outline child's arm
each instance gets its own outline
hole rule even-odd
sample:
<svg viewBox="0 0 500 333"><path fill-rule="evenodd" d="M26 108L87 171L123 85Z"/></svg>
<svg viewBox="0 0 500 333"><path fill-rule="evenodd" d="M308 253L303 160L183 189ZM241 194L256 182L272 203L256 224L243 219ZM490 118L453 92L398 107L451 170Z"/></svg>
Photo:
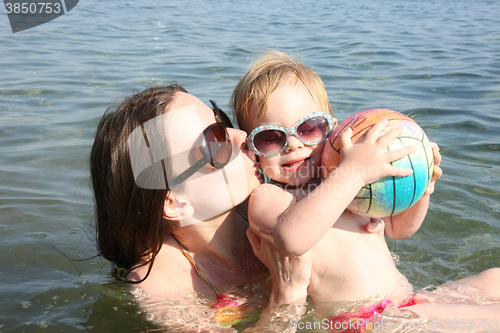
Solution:
<svg viewBox="0 0 500 333"><path fill-rule="evenodd" d="M423 222L428 210L430 195L434 192L435 182L442 176L442 171L440 167L441 157L437 143L431 143L434 159L434 168L431 181L422 198L417 203L407 210L395 216L384 218L385 226L385 234L389 237L395 239L405 239L410 237L417 232Z"/></svg>
<svg viewBox="0 0 500 333"><path fill-rule="evenodd" d="M262 240L268 242L278 251L288 256L299 256L307 252L319 241L338 219L348 205L363 186L385 176L409 176L413 170L394 167L389 163L414 152L414 147L407 147L394 151L387 151L386 146L402 132L398 127L381 136L382 130L387 124L387 120L382 120L369 130L365 138L355 144L351 143L351 130L345 131L340 137L342 145L341 163L326 179L305 197L297 201L293 195L276 186L266 184L262 185L253 192L249 204L250 226Z"/></svg>

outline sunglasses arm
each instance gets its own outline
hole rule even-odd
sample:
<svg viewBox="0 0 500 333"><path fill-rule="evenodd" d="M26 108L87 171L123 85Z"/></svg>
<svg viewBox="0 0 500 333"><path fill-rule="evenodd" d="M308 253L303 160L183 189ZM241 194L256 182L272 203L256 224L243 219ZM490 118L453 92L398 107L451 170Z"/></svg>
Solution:
<svg viewBox="0 0 500 333"><path fill-rule="evenodd" d="M170 182L168 182L170 186L171 187L175 185L177 185L181 183L191 176L196 172L202 168L205 164L209 163L209 161L204 157L203 157L190 167L182 173L176 177Z"/></svg>

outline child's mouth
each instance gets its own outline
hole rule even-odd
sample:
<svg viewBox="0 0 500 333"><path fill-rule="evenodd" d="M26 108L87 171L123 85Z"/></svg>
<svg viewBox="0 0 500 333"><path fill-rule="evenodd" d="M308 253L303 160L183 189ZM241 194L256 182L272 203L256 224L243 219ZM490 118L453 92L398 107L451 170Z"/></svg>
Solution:
<svg viewBox="0 0 500 333"><path fill-rule="evenodd" d="M293 172L297 171L297 170L306 165L309 159L309 156L308 158L295 160L291 161L288 163L282 164L282 168L286 171Z"/></svg>

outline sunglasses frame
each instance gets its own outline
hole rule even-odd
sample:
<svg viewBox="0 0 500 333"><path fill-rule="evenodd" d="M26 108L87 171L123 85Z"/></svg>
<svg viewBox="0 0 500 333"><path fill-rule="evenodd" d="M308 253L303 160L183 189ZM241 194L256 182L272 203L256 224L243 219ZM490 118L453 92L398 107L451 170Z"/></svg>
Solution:
<svg viewBox="0 0 500 333"><path fill-rule="evenodd" d="M264 157L271 157L279 154L285 150L287 146L288 142L290 136L293 135L303 143L307 145L315 145L327 140L334 128L334 123L333 116L329 114L322 111L317 111L310 113L296 122L294 126L290 128L287 128L282 126L268 125L264 125L257 127L251 131L247 138L247 144L253 151L257 156ZM264 154L257 149L254 144L254 139L256 135L267 130L278 130L284 132L286 135L286 140L281 150L275 153ZM318 141L310 142L305 141L298 136L297 128L303 124L306 121L315 117L319 117L323 117L327 120L328 124L328 132L323 139Z"/></svg>
<svg viewBox="0 0 500 333"><path fill-rule="evenodd" d="M214 113L217 122L213 123L203 130L203 134L202 143L198 146L202 154L202 158L196 162L179 175L169 182L171 186L180 184L208 163L217 169L220 169L227 165L231 159L233 151L231 139L227 130L227 128L234 128L234 127L228 115L218 107L213 100L209 100L212 105L212 110ZM211 152L206 139L207 136L214 126L221 126L224 130L226 139L225 143L229 145L230 152L228 160L222 163L214 159Z"/></svg>

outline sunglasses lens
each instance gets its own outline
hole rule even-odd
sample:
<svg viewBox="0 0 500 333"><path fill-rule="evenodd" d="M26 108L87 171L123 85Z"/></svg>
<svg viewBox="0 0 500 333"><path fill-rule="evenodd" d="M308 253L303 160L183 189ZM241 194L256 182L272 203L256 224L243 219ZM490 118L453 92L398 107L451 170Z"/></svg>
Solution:
<svg viewBox="0 0 500 333"><path fill-rule="evenodd" d="M229 161L231 157L232 153L232 147L230 138L228 133L224 126L218 123L217 123L210 126L205 132L205 138L209 153L210 157L210 164L216 168L221 168L226 165Z"/></svg>
<svg viewBox="0 0 500 333"><path fill-rule="evenodd" d="M320 116L319 116L308 119L298 126L297 131L298 136L304 143L309 144L315 144L320 142L325 139L328 134L329 130L329 124L327 118Z"/></svg>
<svg viewBox="0 0 500 333"><path fill-rule="evenodd" d="M287 138L286 134L282 131L278 130L265 130L256 134L253 140L254 147L262 154L275 154L280 152L286 144Z"/></svg>

